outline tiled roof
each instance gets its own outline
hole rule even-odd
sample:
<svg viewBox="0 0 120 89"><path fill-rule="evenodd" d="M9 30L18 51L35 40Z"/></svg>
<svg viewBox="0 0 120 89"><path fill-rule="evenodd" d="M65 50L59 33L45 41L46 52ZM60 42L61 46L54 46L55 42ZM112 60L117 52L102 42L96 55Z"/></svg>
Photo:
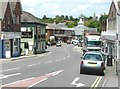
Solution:
<svg viewBox="0 0 120 89"><path fill-rule="evenodd" d="M36 17L30 13L25 11L22 11L21 20L21 22L25 22L38 23L46 25L46 24L40 21L39 18Z"/></svg>
<svg viewBox="0 0 120 89"><path fill-rule="evenodd" d="M19 0L0 0L0 8L2 8L2 10L0 10L0 18L3 18L7 7L8 2L9 2L11 11L12 13L13 15L13 12L12 12L15 8L16 4L16 2L22 2Z"/></svg>
<svg viewBox="0 0 120 89"><path fill-rule="evenodd" d="M61 29L61 27L56 25L57 24L47 23L46 29Z"/></svg>
<svg viewBox="0 0 120 89"><path fill-rule="evenodd" d="M3 1L5 0L0 0L0 8L2 8L2 10L0 10L0 18L2 19L4 16L8 2L8 0Z"/></svg>
<svg viewBox="0 0 120 89"><path fill-rule="evenodd" d="M97 31L95 30L87 30L86 33L94 34L99 35L101 34Z"/></svg>
<svg viewBox="0 0 120 89"><path fill-rule="evenodd" d="M64 24L66 23L53 24L55 23L47 23L47 25L46 29L56 29L63 30L63 28L67 28L68 27Z"/></svg>
<svg viewBox="0 0 120 89"><path fill-rule="evenodd" d="M120 0L113 0L114 3L117 10L118 12L120 8L119 7L120 3L117 2L120 2Z"/></svg>

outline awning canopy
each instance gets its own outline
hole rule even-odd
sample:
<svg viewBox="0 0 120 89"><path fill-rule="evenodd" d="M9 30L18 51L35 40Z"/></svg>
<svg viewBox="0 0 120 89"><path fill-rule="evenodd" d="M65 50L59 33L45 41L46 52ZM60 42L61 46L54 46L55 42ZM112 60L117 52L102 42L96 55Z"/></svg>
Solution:
<svg viewBox="0 0 120 89"><path fill-rule="evenodd" d="M111 31L103 32L101 33L101 37L99 37L103 40L108 40L115 41L116 39L116 31L115 30L113 31L112 29Z"/></svg>

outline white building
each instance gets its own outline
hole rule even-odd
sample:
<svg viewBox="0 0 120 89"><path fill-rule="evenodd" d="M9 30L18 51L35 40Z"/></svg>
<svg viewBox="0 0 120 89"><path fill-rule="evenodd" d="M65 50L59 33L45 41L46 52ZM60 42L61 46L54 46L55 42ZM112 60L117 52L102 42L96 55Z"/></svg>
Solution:
<svg viewBox="0 0 120 89"><path fill-rule="evenodd" d="M81 37L83 34L84 30L88 29L88 27L84 26L84 23L81 18L80 21L79 21L77 26L75 28L75 36L77 37Z"/></svg>
<svg viewBox="0 0 120 89"><path fill-rule="evenodd" d="M104 52L108 55L107 62L108 60L108 65L112 66L113 62L116 66L115 67L116 73L118 72L117 69L118 71L118 66L119 62L118 62L120 59L120 24L119 26L120 22L120 0L113 0L110 7L108 15L107 24L107 31L105 31L101 33L101 37L104 43L103 52ZM114 61L112 60L113 58L114 60Z"/></svg>

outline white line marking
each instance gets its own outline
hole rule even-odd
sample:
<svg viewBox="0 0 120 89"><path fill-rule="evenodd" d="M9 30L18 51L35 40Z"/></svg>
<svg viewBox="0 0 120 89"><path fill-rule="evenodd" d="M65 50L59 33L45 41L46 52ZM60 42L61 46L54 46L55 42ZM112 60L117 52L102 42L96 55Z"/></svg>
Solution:
<svg viewBox="0 0 120 89"><path fill-rule="evenodd" d="M0 71L1 72L9 71L13 70L20 69L20 67L16 67L18 68L14 68L5 70Z"/></svg>
<svg viewBox="0 0 120 89"><path fill-rule="evenodd" d="M29 80L35 78L33 77L29 78L21 80L20 80L10 83L3 85L1 86L3 87L13 84L24 81Z"/></svg>
<svg viewBox="0 0 120 89"><path fill-rule="evenodd" d="M48 79L46 78L45 78L41 80L31 85L30 85L28 89L31 87L32 87L38 84L39 83L44 81Z"/></svg>
<svg viewBox="0 0 120 89"><path fill-rule="evenodd" d="M71 84L76 85L76 87L80 87L86 85L81 83L75 83L81 78L76 77L78 78L75 78Z"/></svg>
<svg viewBox="0 0 120 89"><path fill-rule="evenodd" d="M96 88L100 82L102 78L101 76L95 86Z"/></svg>
<svg viewBox="0 0 120 89"><path fill-rule="evenodd" d="M2 79L14 76L22 74L20 73L15 73L17 74L6 75L0 76L0 79Z"/></svg>
<svg viewBox="0 0 120 89"><path fill-rule="evenodd" d="M95 86L96 82L98 81L100 77L98 76L92 85L91 88Z"/></svg>
<svg viewBox="0 0 120 89"><path fill-rule="evenodd" d="M102 86L102 87L106 87L105 86L107 80L106 78ZM102 89L102 88L101 87L101 89Z"/></svg>
<svg viewBox="0 0 120 89"><path fill-rule="evenodd" d="M61 59L66 59L66 57L65 57Z"/></svg>
<svg viewBox="0 0 120 89"><path fill-rule="evenodd" d="M64 70L59 70L61 71L56 71L51 73L45 74L48 75L54 75L54 76L62 72Z"/></svg>
<svg viewBox="0 0 120 89"><path fill-rule="evenodd" d="M57 61L61 61L63 59L57 59L59 60L54 60Z"/></svg>
<svg viewBox="0 0 120 89"><path fill-rule="evenodd" d="M46 61L48 62L44 62L47 63L52 63L54 61Z"/></svg>
<svg viewBox="0 0 120 89"><path fill-rule="evenodd" d="M41 63L36 63L38 64L34 64L28 65L29 67L39 65Z"/></svg>

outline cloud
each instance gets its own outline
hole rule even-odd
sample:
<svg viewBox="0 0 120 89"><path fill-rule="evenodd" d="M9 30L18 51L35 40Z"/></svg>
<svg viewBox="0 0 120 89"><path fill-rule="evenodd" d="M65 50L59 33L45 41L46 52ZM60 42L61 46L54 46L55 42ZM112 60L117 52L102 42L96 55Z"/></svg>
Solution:
<svg viewBox="0 0 120 89"><path fill-rule="evenodd" d="M103 3L112 2L112 0L91 0L95 3Z"/></svg>
<svg viewBox="0 0 120 89"><path fill-rule="evenodd" d="M38 17L43 17L43 15L46 15L50 17L55 17L57 15L71 15L77 17L81 14L85 14L87 16L93 15L93 14L95 11L97 15L101 13L103 13L107 12L107 11L110 6L111 0L90 0L92 1L88 0L21 0L22 4L23 10L27 11Z"/></svg>

